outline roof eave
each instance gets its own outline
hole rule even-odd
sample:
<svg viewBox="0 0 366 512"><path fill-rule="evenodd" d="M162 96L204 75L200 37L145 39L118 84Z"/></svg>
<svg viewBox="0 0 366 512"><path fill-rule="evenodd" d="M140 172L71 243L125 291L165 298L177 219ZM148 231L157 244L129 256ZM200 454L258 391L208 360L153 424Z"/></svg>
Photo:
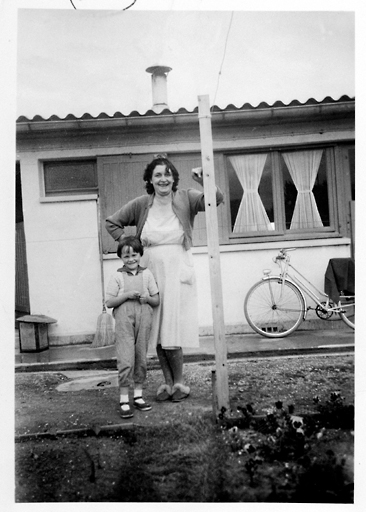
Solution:
<svg viewBox="0 0 366 512"><path fill-rule="evenodd" d="M133 115L122 117L99 117L75 118L69 115L67 119L37 120L18 120L16 124L17 133L74 130L94 130L102 128L128 128L150 126L198 124L198 112L180 112L174 113L166 110L159 114ZM305 105L301 104L296 105L262 108L222 110L214 110L211 114L212 124L217 124L240 121L246 123L260 122L271 119L278 120L306 120L306 118L323 117L340 117L354 115L355 109L355 100L351 101L313 104Z"/></svg>

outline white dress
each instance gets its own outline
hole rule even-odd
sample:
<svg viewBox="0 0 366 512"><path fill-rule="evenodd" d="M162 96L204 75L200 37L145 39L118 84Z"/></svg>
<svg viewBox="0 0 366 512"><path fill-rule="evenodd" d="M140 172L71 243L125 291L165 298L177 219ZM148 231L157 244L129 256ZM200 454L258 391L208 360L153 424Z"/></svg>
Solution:
<svg viewBox="0 0 366 512"><path fill-rule="evenodd" d="M141 264L149 268L153 274L158 285L160 297L160 305L153 309L153 322L150 340L150 347L155 347L158 343L165 347L199 347L197 302L196 279L193 264L193 257L191 251L186 251L183 246L184 231L180 222L173 211L171 203L161 205L154 202L150 209L149 213L141 234L141 239L144 246L144 254Z"/></svg>

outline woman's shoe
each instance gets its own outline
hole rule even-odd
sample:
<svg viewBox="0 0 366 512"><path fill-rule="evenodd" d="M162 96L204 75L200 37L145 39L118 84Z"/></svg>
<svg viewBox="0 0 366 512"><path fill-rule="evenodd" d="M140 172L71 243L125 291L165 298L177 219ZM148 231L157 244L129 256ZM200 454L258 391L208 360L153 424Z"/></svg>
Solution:
<svg viewBox="0 0 366 512"><path fill-rule="evenodd" d="M190 393L190 389L189 386L186 386L182 384L175 384L172 389L172 397L171 397L173 402L179 402L188 397Z"/></svg>
<svg viewBox="0 0 366 512"><path fill-rule="evenodd" d="M165 401L170 399L172 395L172 389L169 385L165 384L163 384L158 388L157 393L156 400L159 401Z"/></svg>

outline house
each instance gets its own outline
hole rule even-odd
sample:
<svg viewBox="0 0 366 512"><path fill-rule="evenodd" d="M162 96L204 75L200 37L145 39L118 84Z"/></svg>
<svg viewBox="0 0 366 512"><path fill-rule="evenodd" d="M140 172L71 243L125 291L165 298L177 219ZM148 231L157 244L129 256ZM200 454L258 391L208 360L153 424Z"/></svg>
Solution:
<svg viewBox="0 0 366 512"><path fill-rule="evenodd" d="M16 308L18 313L45 314L58 320L48 328L51 346L92 342L98 316L102 310L101 269L98 246L98 230L102 237L104 283L120 264L116 257L116 244L105 230L104 219L131 199L144 193L143 169L156 153L165 152L180 172L180 188L199 187L190 177L190 169L201 165L198 110L188 111L182 108L175 112L169 110L166 99L167 67L151 67L154 107L145 113L134 111L127 115L117 111L112 117L102 113L96 117L86 114L79 118L71 114L62 120L55 115L48 119L19 117L16 124L17 134L16 188L17 192L17 235ZM304 103L295 100L286 106L280 100L271 105L264 103L254 106L246 103L241 107L230 105L223 109L213 106L211 118L216 182L225 193L225 203L218 208L219 237L225 325L228 333L250 332L243 313L244 298L250 287L261 278L264 268L276 269L272 259L281 247L296 247L293 259L296 266L322 290L326 268L330 258L353 255L354 234L355 166L355 99L345 96L337 99L327 97L321 101L310 99ZM211 294L204 212L196 217L193 252L198 284L200 334L212 334ZM325 327L311 311L304 327ZM337 329L342 322L330 322Z"/></svg>

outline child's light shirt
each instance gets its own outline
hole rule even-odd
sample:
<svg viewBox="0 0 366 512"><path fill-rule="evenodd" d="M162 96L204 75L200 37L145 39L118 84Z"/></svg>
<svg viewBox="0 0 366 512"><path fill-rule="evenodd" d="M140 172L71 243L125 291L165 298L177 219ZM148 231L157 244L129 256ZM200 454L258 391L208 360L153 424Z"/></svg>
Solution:
<svg viewBox="0 0 366 512"><path fill-rule="evenodd" d="M122 267L115 272L110 278L106 291L106 300L122 295L125 291L125 285L124 278L123 274L126 273L130 276L134 275L124 267ZM154 277L150 270L146 268L139 266L136 273L136 276L142 272L142 291L144 295L148 294L151 296L156 295L159 291Z"/></svg>

